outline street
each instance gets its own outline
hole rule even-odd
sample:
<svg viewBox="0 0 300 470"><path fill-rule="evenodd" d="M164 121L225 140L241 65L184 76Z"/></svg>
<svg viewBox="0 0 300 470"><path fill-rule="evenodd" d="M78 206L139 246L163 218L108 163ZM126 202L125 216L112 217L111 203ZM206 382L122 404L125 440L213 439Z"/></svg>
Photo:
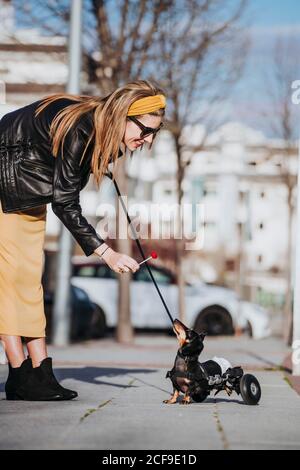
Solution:
<svg viewBox="0 0 300 470"><path fill-rule="evenodd" d="M203 362L215 355L226 357L234 365L242 365L246 371L257 376L262 388L262 397L258 406L246 406L238 395L228 397L223 391L215 399L212 395L204 403L193 403L187 406L162 404L163 400L169 397L172 390L171 381L165 378L166 372L172 367L176 352L175 338L161 335L138 335L133 346L119 345L110 338L71 345L65 348L49 347L48 354L53 357L56 376L64 386L77 390L80 396L72 401L54 402L38 402L6 401L4 391L7 369L5 365L0 366L0 409L2 430L0 440L0 449L126 449L130 450L143 449L173 449L177 450L200 449L300 449L300 397L287 381L280 367L288 350L279 339L251 340L245 337L206 338L204 350L200 357Z"/></svg>

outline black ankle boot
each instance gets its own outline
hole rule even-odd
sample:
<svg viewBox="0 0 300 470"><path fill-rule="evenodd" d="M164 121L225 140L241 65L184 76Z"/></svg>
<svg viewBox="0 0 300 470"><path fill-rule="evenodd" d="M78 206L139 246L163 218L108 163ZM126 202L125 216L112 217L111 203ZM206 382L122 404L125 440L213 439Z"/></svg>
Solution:
<svg viewBox="0 0 300 470"><path fill-rule="evenodd" d="M27 380L28 375L31 371L32 367L32 363L30 358L26 358L18 368L13 368L10 363L8 363L9 373L5 386L6 400L18 400L16 393L21 384Z"/></svg>
<svg viewBox="0 0 300 470"><path fill-rule="evenodd" d="M66 389L57 382L52 369L52 358L45 358L41 363L39 367L33 368L31 358L29 357L17 368L12 368L9 363L9 375L5 386L6 396L7 400L45 401L52 401L69 400L78 396L77 392Z"/></svg>
<svg viewBox="0 0 300 470"><path fill-rule="evenodd" d="M53 371L52 364L52 358L50 357L46 357L40 364L39 368L41 371L43 375L45 381L50 385L53 390L57 390L58 394L62 394L64 400L68 400L76 398L78 396L77 392L69 389L67 389L60 385L55 376Z"/></svg>
<svg viewBox="0 0 300 470"><path fill-rule="evenodd" d="M29 356L22 364L17 373L14 369L10 370L14 379L15 386L14 391L10 391L6 399L16 400L35 401L56 401L65 399L63 394L57 390L57 387L54 389L40 367L34 368L32 366L32 362Z"/></svg>

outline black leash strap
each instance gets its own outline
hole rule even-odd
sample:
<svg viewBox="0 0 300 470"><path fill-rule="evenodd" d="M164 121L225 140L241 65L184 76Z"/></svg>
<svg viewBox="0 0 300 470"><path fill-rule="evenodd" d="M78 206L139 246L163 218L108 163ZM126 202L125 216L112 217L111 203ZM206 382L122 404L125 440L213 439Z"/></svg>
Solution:
<svg viewBox="0 0 300 470"><path fill-rule="evenodd" d="M120 198L122 206L126 215L129 225L131 229L136 242L143 259L144 261L146 258L132 223L121 195L119 188L115 179L113 181L113 176L111 172L110 171L104 174L109 177L114 183L117 193ZM154 284L163 304L169 317L169 318L173 325L174 320L173 319L171 314L161 293L149 266L147 261L143 264L145 264L148 270L150 276Z"/></svg>

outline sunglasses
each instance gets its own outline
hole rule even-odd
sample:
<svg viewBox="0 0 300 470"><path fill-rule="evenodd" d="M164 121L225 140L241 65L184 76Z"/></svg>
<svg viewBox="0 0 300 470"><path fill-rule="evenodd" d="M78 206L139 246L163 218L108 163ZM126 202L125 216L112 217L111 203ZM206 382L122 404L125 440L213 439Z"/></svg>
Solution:
<svg viewBox="0 0 300 470"><path fill-rule="evenodd" d="M144 126L141 122L134 117L132 116L128 116L128 120L129 119L135 123L141 130L140 138L144 138L152 134L153 134L154 137L163 126L163 123L160 124L159 127L155 128L148 127Z"/></svg>

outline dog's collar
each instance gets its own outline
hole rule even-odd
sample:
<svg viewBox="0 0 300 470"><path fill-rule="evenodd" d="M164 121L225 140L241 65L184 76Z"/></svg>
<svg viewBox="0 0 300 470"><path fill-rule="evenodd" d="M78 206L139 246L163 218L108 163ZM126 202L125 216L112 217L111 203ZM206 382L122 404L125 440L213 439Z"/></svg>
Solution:
<svg viewBox="0 0 300 470"><path fill-rule="evenodd" d="M182 351L180 347L177 352L178 356L183 359L185 359L186 355L185 357L182 353Z"/></svg>

